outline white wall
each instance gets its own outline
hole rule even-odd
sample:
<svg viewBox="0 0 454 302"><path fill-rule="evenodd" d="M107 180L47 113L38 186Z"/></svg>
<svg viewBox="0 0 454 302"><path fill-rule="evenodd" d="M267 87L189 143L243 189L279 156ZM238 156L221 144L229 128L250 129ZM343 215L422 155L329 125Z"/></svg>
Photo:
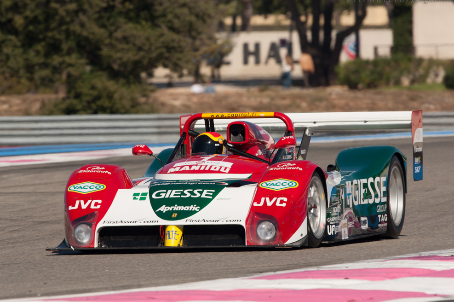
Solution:
<svg viewBox="0 0 454 302"><path fill-rule="evenodd" d="M454 2L443 2L427 1L425 2L417 2L413 4L413 42L416 47L416 55L420 57L444 59L454 59L454 35L453 31L454 27Z"/></svg>
<svg viewBox="0 0 454 302"><path fill-rule="evenodd" d="M232 52L223 60L230 63L221 67L221 74L223 79L275 79L281 77L281 67L273 57L268 58L272 53L270 54L272 42L279 46L280 39L289 40L289 31L264 31L262 32L242 32L231 37L234 46ZM360 50L362 58L370 59L374 59L374 45L388 45L387 52L392 44L392 31L389 29L365 29L360 31ZM293 30L292 41L292 45L293 59L297 62L300 56L299 38L297 32ZM255 52L255 44L258 43L259 55L259 62L255 63L255 56L251 55L247 56L247 65L244 61L245 53L244 45L246 44L249 52ZM164 76L168 71L160 69L155 71L155 79ZM302 74L298 63L295 63L294 77L300 77ZM279 54L282 61L287 51L285 47L279 47ZM344 53L341 54L341 62L349 60L348 56ZM209 68L203 68L202 72L207 75L211 74ZM335 32L333 32L333 45L335 37ZM311 39L310 32L307 39ZM352 35L349 39L353 39Z"/></svg>

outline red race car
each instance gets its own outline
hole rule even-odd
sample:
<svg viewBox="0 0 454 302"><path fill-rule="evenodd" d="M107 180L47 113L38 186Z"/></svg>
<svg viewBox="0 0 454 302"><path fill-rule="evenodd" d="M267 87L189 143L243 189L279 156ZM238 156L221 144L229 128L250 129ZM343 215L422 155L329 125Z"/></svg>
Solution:
<svg viewBox="0 0 454 302"><path fill-rule="evenodd" d="M407 161L405 155L393 146L374 146L346 149L338 154L335 165L330 165L326 170L306 158L312 131L335 129L412 128L414 151L414 180L422 180L422 112L285 114L277 112L217 113L202 113L181 117L181 136L175 148L165 149L156 156L142 178L132 180L124 169L115 165L86 165L72 172L66 187L65 204L65 238L59 246L48 250L134 249L139 248L153 249L191 247L282 247L319 246L322 241L337 241L376 235L398 238L404 222L407 177L406 173ZM132 151L134 155L155 155L146 145L135 145ZM265 129L284 129L284 135L276 142ZM294 125L302 130L301 143L296 142Z"/></svg>

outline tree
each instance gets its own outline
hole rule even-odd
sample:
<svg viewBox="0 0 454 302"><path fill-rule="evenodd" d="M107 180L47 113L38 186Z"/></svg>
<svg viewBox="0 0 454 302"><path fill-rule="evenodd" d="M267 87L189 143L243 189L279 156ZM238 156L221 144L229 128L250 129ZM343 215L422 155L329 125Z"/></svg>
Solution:
<svg viewBox="0 0 454 302"><path fill-rule="evenodd" d="M64 0L1 0L0 8L0 78L25 78L32 88L60 86L67 87L70 95L71 90L81 86L76 83L89 73L98 74L98 78L133 86L140 84L144 73L151 74L153 69L162 66L181 73L184 69L193 70L194 63L193 59L203 47L216 42L212 28L216 7L214 1L194 0L94 0L86 1Z"/></svg>
<svg viewBox="0 0 454 302"><path fill-rule="evenodd" d="M366 16L367 1L360 1L359 6L360 13L354 25L337 32L335 36L334 46L331 47L333 26L332 23L333 15L337 0L325 0L322 8L322 1L318 0L311 0L310 5L313 18L313 22L311 28L311 41L307 36L307 17L303 23L301 16L300 10L295 0L286 0L287 7L299 36L300 48L302 53L309 53L313 59L315 68L315 72L311 77L311 81L313 85L329 85L336 78L335 67L339 62L343 44L346 37L361 27L362 23ZM323 33L323 41L320 43L320 14L324 16Z"/></svg>

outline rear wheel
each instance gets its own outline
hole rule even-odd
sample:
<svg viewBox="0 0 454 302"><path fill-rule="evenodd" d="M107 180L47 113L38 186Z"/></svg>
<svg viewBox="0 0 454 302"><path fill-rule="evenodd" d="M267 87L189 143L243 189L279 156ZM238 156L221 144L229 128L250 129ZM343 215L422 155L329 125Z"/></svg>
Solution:
<svg viewBox="0 0 454 302"><path fill-rule="evenodd" d="M405 206L406 200L404 175L402 167L400 162L398 158L394 155L390 163L388 176L387 191L388 208L387 211L387 232L385 233L385 237L392 238L397 238L400 234L403 227L405 214Z"/></svg>
<svg viewBox="0 0 454 302"><path fill-rule="evenodd" d="M321 243L323 239L325 233L326 225L326 195L324 191L324 187L322 182L318 174L314 173L311 180L309 187L308 196L307 212L308 226L308 247L318 247Z"/></svg>

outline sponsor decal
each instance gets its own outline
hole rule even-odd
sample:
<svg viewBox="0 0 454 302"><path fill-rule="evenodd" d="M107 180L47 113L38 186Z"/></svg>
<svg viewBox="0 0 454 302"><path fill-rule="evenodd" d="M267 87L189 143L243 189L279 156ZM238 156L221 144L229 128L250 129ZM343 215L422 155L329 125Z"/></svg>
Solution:
<svg viewBox="0 0 454 302"><path fill-rule="evenodd" d="M304 169L300 167L296 167L295 168L296 164L290 163L282 163L280 164L279 164L275 167L270 168L270 171L288 170L297 170L301 171Z"/></svg>
<svg viewBox="0 0 454 302"><path fill-rule="evenodd" d="M226 183L222 182L155 182L150 185L149 194L148 196L152 207L156 215L160 218L166 220L178 220L187 218L199 212L211 202L222 190L225 187Z"/></svg>
<svg viewBox="0 0 454 302"><path fill-rule="evenodd" d="M240 223L244 220L240 219L185 219L184 223L185 222L190 223Z"/></svg>
<svg viewBox="0 0 454 302"><path fill-rule="evenodd" d="M417 152L422 152L422 147L414 146L414 150L415 154Z"/></svg>
<svg viewBox="0 0 454 302"><path fill-rule="evenodd" d="M342 239L345 240L343 239L348 239L348 221L347 219L343 219L341 222Z"/></svg>
<svg viewBox="0 0 454 302"><path fill-rule="evenodd" d="M183 190L158 190L152 193L152 199L171 198L199 198L197 197L212 199L215 191L215 190L192 189L191 189L187 189Z"/></svg>
<svg viewBox="0 0 454 302"><path fill-rule="evenodd" d="M197 205L185 206L177 206L179 205L169 206L163 205L158 209L154 211L157 212L161 211L164 213L168 211L193 211L197 212L200 211L200 207L196 206ZM175 217L177 216L176 214Z"/></svg>
<svg viewBox="0 0 454 302"><path fill-rule="evenodd" d="M337 222L341 220L341 217L337 216L339 217L328 217L327 220L328 223L333 223Z"/></svg>
<svg viewBox="0 0 454 302"><path fill-rule="evenodd" d="M253 205L256 206L262 206L266 205L267 206L272 206L274 203L276 206L285 207L287 203L287 198L285 197L275 197L270 200L270 198L268 197L262 197L260 201L261 202L254 202Z"/></svg>
<svg viewBox="0 0 454 302"><path fill-rule="evenodd" d="M361 229L366 230L368 229L368 221L367 217L361 217Z"/></svg>
<svg viewBox="0 0 454 302"><path fill-rule="evenodd" d="M202 114L202 118L221 118L219 119L226 118L243 118L264 117L274 117L274 112L239 112L237 113L204 113Z"/></svg>
<svg viewBox="0 0 454 302"><path fill-rule="evenodd" d="M386 186L386 177L377 177L373 178L371 177L367 179L361 179L350 181L346 181L345 190L342 190L341 194L341 198L343 198L347 201L347 205L351 208L353 204L356 206L360 204L369 204L385 202L387 201ZM370 198L365 198L365 196L370 196Z"/></svg>
<svg viewBox="0 0 454 302"><path fill-rule="evenodd" d="M272 190L275 191L279 191L291 188L296 188L300 184L296 181L284 179L275 179L273 180L267 181L260 183L260 187L266 189Z"/></svg>
<svg viewBox="0 0 454 302"><path fill-rule="evenodd" d="M88 167L83 170L79 170L78 173L102 173L110 175L113 174L109 171L107 171L106 172L105 167L93 166L89 166L91 167Z"/></svg>
<svg viewBox="0 0 454 302"><path fill-rule="evenodd" d="M234 163L219 161L210 161L209 159L214 156L209 156L200 161L189 161L177 163L173 165L173 167L168 170L168 173L188 171L213 171L227 173L229 172L233 164Z"/></svg>
<svg viewBox="0 0 454 302"><path fill-rule="evenodd" d="M337 235L339 227L337 226L339 225L329 224L327 226L327 234L330 236Z"/></svg>
<svg viewBox="0 0 454 302"><path fill-rule="evenodd" d="M146 200L147 196L148 196L148 192L143 192L141 193L133 193L133 200Z"/></svg>
<svg viewBox="0 0 454 302"><path fill-rule="evenodd" d="M104 223L103 224L109 225L128 224L156 224L160 222L157 220L106 220L102 222Z"/></svg>
<svg viewBox="0 0 454 302"><path fill-rule="evenodd" d="M79 183L71 185L68 189L69 192L74 192L82 194L86 194L95 192L103 190L106 188L106 185L92 182L81 182L83 183Z"/></svg>
<svg viewBox="0 0 454 302"><path fill-rule="evenodd" d="M421 166L415 166L415 173L419 173L421 168Z"/></svg>
<svg viewBox="0 0 454 302"><path fill-rule="evenodd" d="M86 200L88 201L82 200L76 200L75 205L73 206L69 206L68 209L69 210L79 209L79 207L84 210L85 209L89 208L92 209L99 209L101 206L102 200Z"/></svg>
<svg viewBox="0 0 454 302"><path fill-rule="evenodd" d="M415 164L421 164L421 157L415 157L415 158L414 161L415 159Z"/></svg>
<svg viewBox="0 0 454 302"><path fill-rule="evenodd" d="M377 213L387 212L387 204L382 204L384 205L377 205Z"/></svg>
<svg viewBox="0 0 454 302"><path fill-rule="evenodd" d="M385 222L387 222L387 214L380 214L378 215L379 221L380 223Z"/></svg>

